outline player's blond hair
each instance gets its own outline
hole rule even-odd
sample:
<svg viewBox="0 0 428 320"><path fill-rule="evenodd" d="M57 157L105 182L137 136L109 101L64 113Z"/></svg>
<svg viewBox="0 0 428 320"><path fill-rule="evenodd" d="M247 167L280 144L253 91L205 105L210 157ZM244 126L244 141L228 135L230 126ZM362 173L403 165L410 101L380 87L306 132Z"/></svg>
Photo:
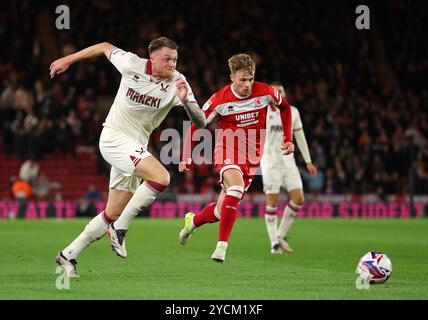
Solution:
<svg viewBox="0 0 428 320"><path fill-rule="evenodd" d="M151 41L148 48L149 50L149 55L150 55L155 51L163 48L164 47L170 48L171 49L178 50L179 47L178 46L174 41L166 37L162 36Z"/></svg>
<svg viewBox="0 0 428 320"><path fill-rule="evenodd" d="M247 71L251 74L255 74L256 65L255 61L252 59L250 55L242 53L238 54L234 54L228 61L228 63L230 70L231 74L235 74L237 71L242 70Z"/></svg>

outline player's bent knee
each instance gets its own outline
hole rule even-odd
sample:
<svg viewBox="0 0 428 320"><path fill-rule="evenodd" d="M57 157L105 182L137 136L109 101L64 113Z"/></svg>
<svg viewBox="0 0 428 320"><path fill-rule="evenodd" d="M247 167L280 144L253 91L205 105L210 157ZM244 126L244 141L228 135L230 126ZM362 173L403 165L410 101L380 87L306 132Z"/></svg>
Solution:
<svg viewBox="0 0 428 320"><path fill-rule="evenodd" d="M168 185L169 187L170 181L170 175L168 171L162 178L160 182L158 183L162 183L161 184L167 187Z"/></svg>
<svg viewBox="0 0 428 320"><path fill-rule="evenodd" d="M266 205L270 207L277 207L279 202L279 199L277 195L275 196L267 196L266 199Z"/></svg>
<svg viewBox="0 0 428 320"><path fill-rule="evenodd" d="M157 180L146 180L146 183L148 187L158 193L162 193L168 186L169 184L169 180L155 179Z"/></svg>
<svg viewBox="0 0 428 320"><path fill-rule="evenodd" d="M170 182L170 174L167 172L161 175L157 176L156 177L152 179L148 179L147 181L148 181L155 182L153 183L160 185L158 186L162 186L165 188L169 186Z"/></svg>
<svg viewBox="0 0 428 320"><path fill-rule="evenodd" d="M226 191L226 195L232 196L240 199L242 198L244 191L244 186L238 185L233 185L229 187L228 187Z"/></svg>
<svg viewBox="0 0 428 320"><path fill-rule="evenodd" d="M296 205L301 206L304 204L305 200L303 195L299 196L294 198L296 199L293 199L293 201Z"/></svg>

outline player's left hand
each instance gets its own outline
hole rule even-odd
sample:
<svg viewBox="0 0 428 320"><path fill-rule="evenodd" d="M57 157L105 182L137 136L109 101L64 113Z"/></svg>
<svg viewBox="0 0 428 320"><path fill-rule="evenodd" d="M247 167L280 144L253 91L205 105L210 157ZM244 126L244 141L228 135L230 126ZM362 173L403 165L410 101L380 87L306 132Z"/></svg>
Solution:
<svg viewBox="0 0 428 320"><path fill-rule="evenodd" d="M188 91L188 84L186 80L183 78L181 77L176 80L177 94L178 98L179 96L180 101L184 101L187 97Z"/></svg>
<svg viewBox="0 0 428 320"><path fill-rule="evenodd" d="M52 63L51 64L49 68L50 72L50 77L53 78L54 78L56 74L60 74L65 72L69 67L70 65L69 59L68 57L64 57L56 60Z"/></svg>
<svg viewBox="0 0 428 320"><path fill-rule="evenodd" d="M317 175L317 170L316 166L311 163L308 163L307 165L307 169L311 176L314 177Z"/></svg>
<svg viewBox="0 0 428 320"><path fill-rule="evenodd" d="M186 172L190 171L190 168L188 166L189 164L185 161L180 161L179 166L179 172Z"/></svg>
<svg viewBox="0 0 428 320"><path fill-rule="evenodd" d="M287 155L294 152L294 144L291 142L282 142L282 144L281 149L283 150L283 154Z"/></svg>

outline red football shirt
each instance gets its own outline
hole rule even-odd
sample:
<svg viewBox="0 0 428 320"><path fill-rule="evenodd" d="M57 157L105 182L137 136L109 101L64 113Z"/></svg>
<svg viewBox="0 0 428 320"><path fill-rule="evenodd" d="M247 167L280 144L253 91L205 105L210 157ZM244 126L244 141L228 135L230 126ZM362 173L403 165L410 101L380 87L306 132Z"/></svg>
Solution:
<svg viewBox="0 0 428 320"><path fill-rule="evenodd" d="M217 118L219 128L216 132L216 143L214 151L214 164L230 164L258 166L261 158L265 136L267 107L271 104L278 106L280 110L284 133L284 141L292 141L292 129L291 109L287 101L283 99L279 91L265 83L259 82L254 82L252 89L252 93L246 97L239 96L234 90L232 84L226 86L217 92L204 104L203 109L208 123ZM191 146L190 139L197 127L192 125L190 129L191 133L187 132L184 145L183 159L190 163Z"/></svg>

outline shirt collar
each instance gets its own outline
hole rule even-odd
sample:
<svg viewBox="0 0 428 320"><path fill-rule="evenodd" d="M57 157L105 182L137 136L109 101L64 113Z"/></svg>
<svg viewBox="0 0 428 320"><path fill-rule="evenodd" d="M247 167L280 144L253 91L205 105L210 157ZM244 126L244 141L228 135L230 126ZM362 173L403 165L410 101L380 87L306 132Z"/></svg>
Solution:
<svg viewBox="0 0 428 320"><path fill-rule="evenodd" d="M249 97L250 96L251 96L252 91L249 95L245 96L241 96L234 90L233 83L231 85L231 90L232 92L235 96L236 97L239 99L244 99Z"/></svg>
<svg viewBox="0 0 428 320"><path fill-rule="evenodd" d="M150 59L148 59L146 65L146 74L148 75L152 75L152 65Z"/></svg>

